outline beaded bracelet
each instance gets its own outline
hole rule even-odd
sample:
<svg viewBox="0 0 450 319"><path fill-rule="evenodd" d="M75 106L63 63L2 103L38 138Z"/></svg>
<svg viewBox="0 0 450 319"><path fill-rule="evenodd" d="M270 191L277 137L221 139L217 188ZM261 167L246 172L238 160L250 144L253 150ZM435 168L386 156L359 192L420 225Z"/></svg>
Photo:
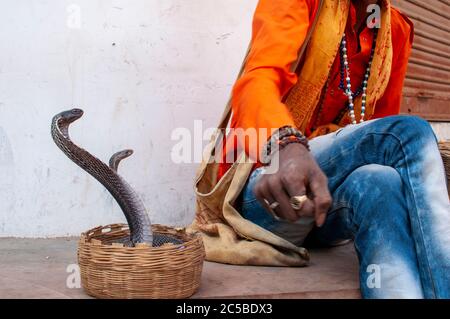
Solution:
<svg viewBox="0 0 450 319"><path fill-rule="evenodd" d="M278 141L278 145L280 150L291 144L300 144L304 146L309 150L309 145L306 138L299 138L296 136L288 136L290 137L282 138L284 139Z"/></svg>
<svg viewBox="0 0 450 319"><path fill-rule="evenodd" d="M274 152L273 146L277 145L279 150L293 143L298 143L304 145L308 150L310 150L308 141L306 137L298 130L292 127L288 126L284 126L274 132L274 133L268 141L263 149L261 157L262 163L265 165L269 165L271 161L271 157Z"/></svg>

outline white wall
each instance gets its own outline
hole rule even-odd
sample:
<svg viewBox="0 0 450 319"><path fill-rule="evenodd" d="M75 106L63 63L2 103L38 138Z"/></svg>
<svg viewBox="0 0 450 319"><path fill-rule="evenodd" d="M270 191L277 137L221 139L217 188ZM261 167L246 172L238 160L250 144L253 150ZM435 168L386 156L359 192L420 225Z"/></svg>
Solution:
<svg viewBox="0 0 450 319"><path fill-rule="evenodd" d="M215 126L225 102L245 51L250 34L250 24L256 0L71 0L0 0L0 236L15 236L34 237L74 235L95 226L124 220L119 208L101 185L67 159L52 142L49 132L51 117L60 111L76 106L85 109L85 116L73 125L71 133L75 141L106 162L115 151L125 148L133 148L136 154L122 164L121 173L139 192L150 212L152 221L174 225L187 225L195 215L192 187L196 164L173 165L169 153L174 143L170 139L172 130L177 127L193 128L195 120L204 120L204 127ZM450 134L447 126L438 128L448 139ZM77 8L82 24L77 28Z"/></svg>
<svg viewBox="0 0 450 319"><path fill-rule="evenodd" d="M196 164L173 165L170 157L172 128L178 127L193 128L194 120L203 120L205 127L214 126L218 120L237 72L250 36L250 22L257 0L135 0L131 1L93 0L0 0L0 236L52 236L75 235L94 226L124 220L119 208L100 184L67 159L52 142L49 132L52 115L76 105L84 109L85 116L73 125L71 133L75 141L106 162L115 151L125 148L133 148L136 154L122 163L121 172L142 196L154 222L176 225L187 225L194 216L194 201L192 187ZM80 7L81 28L68 28L77 26L77 11Z"/></svg>
<svg viewBox="0 0 450 319"><path fill-rule="evenodd" d="M450 140L450 123L443 123L435 122L430 125L432 126L437 137L440 141L449 140Z"/></svg>

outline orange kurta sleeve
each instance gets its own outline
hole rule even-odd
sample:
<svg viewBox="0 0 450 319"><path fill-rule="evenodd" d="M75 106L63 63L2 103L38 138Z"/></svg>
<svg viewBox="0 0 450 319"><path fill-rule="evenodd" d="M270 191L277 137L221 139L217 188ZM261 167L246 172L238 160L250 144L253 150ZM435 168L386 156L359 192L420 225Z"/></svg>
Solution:
<svg viewBox="0 0 450 319"><path fill-rule="evenodd" d="M387 88L381 99L377 102L373 118L379 118L387 116L399 114L402 101L404 80L406 75L408 62L411 52L414 33L414 27L412 22L405 16L395 9L392 9L392 23L393 60L391 75Z"/></svg>
<svg viewBox="0 0 450 319"><path fill-rule="evenodd" d="M282 96L297 82L297 75L290 71L291 64L297 60L298 51L306 36L310 24L311 14L315 13L315 0L260 0L255 11L253 22L252 43L244 74L235 84L232 95L232 105L233 115L231 123L231 128L250 129L257 130L258 142L252 143L237 141L240 147L244 146L246 152L253 158L255 154L258 155L267 138L267 134L259 134L259 129L267 129L269 137L273 130L288 125L294 126L294 122L287 108L281 101Z"/></svg>

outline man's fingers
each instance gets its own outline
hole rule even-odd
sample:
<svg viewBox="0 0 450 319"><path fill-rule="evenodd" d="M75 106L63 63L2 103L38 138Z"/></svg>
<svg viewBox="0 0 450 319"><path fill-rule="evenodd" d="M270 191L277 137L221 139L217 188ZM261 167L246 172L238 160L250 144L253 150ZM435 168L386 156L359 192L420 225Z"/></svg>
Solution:
<svg viewBox="0 0 450 319"><path fill-rule="evenodd" d="M282 180L283 184L286 189L288 193L290 198L297 196L301 196L306 195L306 187L305 183L307 178L301 176L295 175L286 175ZM308 198L301 206L301 210L294 210L298 217L309 217L314 216L315 212L314 202Z"/></svg>
<svg viewBox="0 0 450 319"><path fill-rule="evenodd" d="M326 219L327 213L330 207L332 202L332 198L329 191L328 187L328 183L327 179L323 173L319 172L312 175L310 181L310 189L314 196L315 216L316 224L319 228L323 225Z"/></svg>
<svg viewBox="0 0 450 319"><path fill-rule="evenodd" d="M302 206L302 209L298 211L296 211L298 217L314 217L315 215L315 207L314 203L311 199L307 199Z"/></svg>
<svg viewBox="0 0 450 319"><path fill-rule="evenodd" d="M276 195L272 193L273 190L278 188L279 189L278 185L282 185L276 182L276 177L267 175L267 177L263 177L254 188L254 192L256 197L259 201L268 211L272 213L278 218L286 218L284 212L283 208L285 199L283 197L284 193L277 193ZM278 207L274 208L269 207L271 206L269 205L274 203L278 203ZM270 178L273 181L269 181Z"/></svg>
<svg viewBox="0 0 450 319"><path fill-rule="evenodd" d="M266 179L263 177L257 182L253 190L254 193L257 200L265 207L269 208L267 204L266 200L270 202L272 204L271 199L267 198L266 199L267 193L266 189L268 189L267 179Z"/></svg>
<svg viewBox="0 0 450 319"><path fill-rule="evenodd" d="M327 213L331 204L331 196L328 189L328 182L326 177L318 167L306 178L292 170L289 174L289 170L283 174L268 175L262 178L254 188L255 195L268 211L273 212L279 217L286 220L294 222L301 217L307 217L314 216L317 226L322 226L325 221ZM290 199L295 196L306 195L307 188L311 192L313 200L307 199L303 204L300 210L297 211L292 207ZM275 202L279 203L279 207L269 207Z"/></svg>
<svg viewBox="0 0 450 319"><path fill-rule="evenodd" d="M279 208L279 204L272 194L269 187L266 187L261 190L262 196L263 197L262 202L266 209L268 211L276 217L278 216L277 211ZM276 207L271 207L271 205L273 205L276 204Z"/></svg>
<svg viewBox="0 0 450 319"><path fill-rule="evenodd" d="M298 219L297 215L292 207L290 203L289 196L286 192L280 179L273 175L269 180L270 191L276 201L281 205L275 210L278 216L283 219L294 222Z"/></svg>
<svg viewBox="0 0 450 319"><path fill-rule="evenodd" d="M306 179L304 176L288 175L284 175L281 179L282 183L288 194L290 198L294 196L301 196L306 194L306 187L305 185Z"/></svg>
<svg viewBox="0 0 450 319"><path fill-rule="evenodd" d="M280 206L275 211L280 218L291 222L294 222L298 220L297 214L291 206L288 195L287 194L283 189L280 190L275 192L276 200L279 202Z"/></svg>
<svg viewBox="0 0 450 319"><path fill-rule="evenodd" d="M259 201L264 205L265 204L264 202L263 189L266 187L264 178L260 178L262 179L258 180L253 189L253 192L256 198Z"/></svg>

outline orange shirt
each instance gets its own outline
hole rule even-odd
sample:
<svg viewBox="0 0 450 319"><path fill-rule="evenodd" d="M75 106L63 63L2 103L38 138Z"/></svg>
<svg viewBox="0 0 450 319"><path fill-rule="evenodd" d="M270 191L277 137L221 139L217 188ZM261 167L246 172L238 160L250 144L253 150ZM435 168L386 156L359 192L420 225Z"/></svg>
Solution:
<svg viewBox="0 0 450 319"><path fill-rule="evenodd" d="M281 101L281 97L287 93L297 81L297 74L290 72L291 65L297 58L298 44L303 42L316 13L318 4L318 0L260 0L256 9L253 21L252 46L245 68L245 73L235 84L232 95L233 116L231 120L231 128L254 129L276 129L286 125L295 126L290 112ZM383 97L377 102L373 119L399 113L402 97L402 89L413 39L413 24L396 9L392 9L391 15L393 51L392 71L389 83ZM373 32L367 27L358 35L354 28L356 21L356 11L352 3L346 30L348 54L353 88L360 86L369 60L372 47ZM315 114L305 134L310 134L312 127L333 122L339 114L346 106L347 98L339 87L340 75L340 60L338 54L331 69L329 88L325 97L323 110L318 121ZM248 144L240 146L249 154L258 154L266 141L266 136L261 136L256 145ZM232 163L221 163L219 171L219 177L223 176ZM233 143L226 143L224 153L237 152ZM251 151L250 147L258 147Z"/></svg>

